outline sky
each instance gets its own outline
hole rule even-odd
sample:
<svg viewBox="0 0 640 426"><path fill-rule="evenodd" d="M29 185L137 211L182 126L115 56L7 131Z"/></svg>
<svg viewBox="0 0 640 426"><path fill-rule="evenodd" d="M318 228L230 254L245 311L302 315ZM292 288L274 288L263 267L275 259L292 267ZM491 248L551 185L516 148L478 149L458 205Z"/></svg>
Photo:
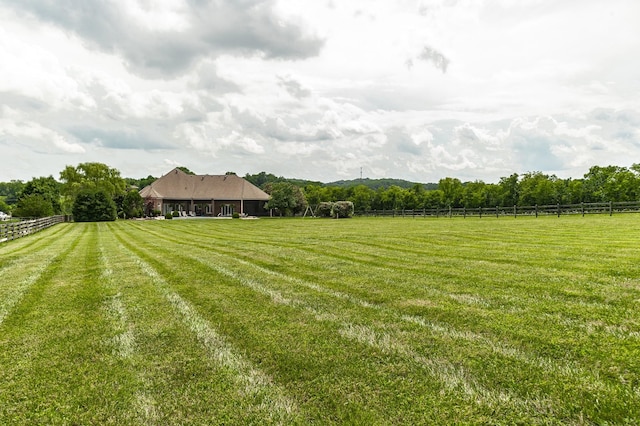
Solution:
<svg viewBox="0 0 640 426"><path fill-rule="evenodd" d="M494 183L514 173L541 172L564 178L582 178L592 165L629 167L640 160L640 1L634 0L95 0L0 0L0 181L52 175L57 178L65 166L97 161L118 169L124 177L160 176L181 165L199 174L260 173L325 182L360 178L395 178L434 183L446 177Z"/></svg>

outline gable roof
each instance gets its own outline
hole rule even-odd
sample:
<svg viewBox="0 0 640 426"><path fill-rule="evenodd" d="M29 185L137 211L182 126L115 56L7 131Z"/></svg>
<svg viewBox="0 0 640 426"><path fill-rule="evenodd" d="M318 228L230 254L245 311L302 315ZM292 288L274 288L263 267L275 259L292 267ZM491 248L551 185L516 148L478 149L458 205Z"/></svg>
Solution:
<svg viewBox="0 0 640 426"><path fill-rule="evenodd" d="M266 201L270 199L269 195L254 185L242 178L235 175L190 175L176 168L139 191L142 198L151 198L185 200L257 200Z"/></svg>

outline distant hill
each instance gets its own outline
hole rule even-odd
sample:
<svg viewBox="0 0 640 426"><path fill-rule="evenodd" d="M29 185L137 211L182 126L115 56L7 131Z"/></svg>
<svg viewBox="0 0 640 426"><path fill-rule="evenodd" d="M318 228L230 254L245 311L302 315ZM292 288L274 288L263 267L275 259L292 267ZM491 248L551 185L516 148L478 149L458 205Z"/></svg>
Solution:
<svg viewBox="0 0 640 426"><path fill-rule="evenodd" d="M270 173L263 172L256 174L247 174L243 177L256 186L261 187L270 182L288 182L300 187L304 187L308 185L314 185L328 187L335 187L348 188L363 185L371 189L376 190L379 188L387 188L391 186L397 186L404 189L409 189L417 184L423 186L425 190L433 190L438 189L438 183L420 183L399 179L390 178L374 179L367 178L361 179L343 180L326 183L303 179L279 177ZM125 179L129 185L141 189L153 182L156 178L152 176L140 179L126 178Z"/></svg>
<svg viewBox="0 0 640 426"><path fill-rule="evenodd" d="M309 185L314 185L328 187L337 187L348 188L363 185L371 189L376 190L379 188L387 188L394 185L408 190L417 184L422 186L427 190L433 190L438 188L438 184L434 183L418 183L400 179L387 178L377 179L368 179L370 178L347 180L343 180L326 183L301 179L278 177L270 173L263 172L253 175L248 174L243 177L256 186L260 187L269 182L288 182L301 187Z"/></svg>
<svg viewBox="0 0 640 426"><path fill-rule="evenodd" d="M433 190L438 188L438 183L420 183L408 181L400 179L387 178L375 179L363 178L365 179L342 180L324 184L324 186L334 186L347 188L356 186L363 185L375 190L379 188L387 188L391 186L397 186L406 189L412 188L416 184L422 185L427 190Z"/></svg>

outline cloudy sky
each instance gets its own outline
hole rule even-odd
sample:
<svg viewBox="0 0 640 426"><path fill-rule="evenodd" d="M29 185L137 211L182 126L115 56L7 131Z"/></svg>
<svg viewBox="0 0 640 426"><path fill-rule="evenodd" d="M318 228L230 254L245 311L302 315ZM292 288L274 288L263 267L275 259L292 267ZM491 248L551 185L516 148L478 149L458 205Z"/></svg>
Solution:
<svg viewBox="0 0 640 426"><path fill-rule="evenodd" d="M325 181L363 177L391 177L433 183L444 177L495 182L501 177L535 170L578 179L593 165L630 166L640 160L640 0L79 0L0 0L0 181L58 174L67 165L98 161L119 169L124 177L160 176L179 164L201 174L272 172L277 175Z"/></svg>

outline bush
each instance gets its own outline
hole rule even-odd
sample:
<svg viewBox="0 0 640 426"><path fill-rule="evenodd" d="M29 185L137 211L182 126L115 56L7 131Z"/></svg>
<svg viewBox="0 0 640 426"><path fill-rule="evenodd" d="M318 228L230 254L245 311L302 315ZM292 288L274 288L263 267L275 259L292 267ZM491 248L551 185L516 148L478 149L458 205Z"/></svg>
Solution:
<svg viewBox="0 0 640 426"><path fill-rule="evenodd" d="M181 214L177 211L173 211L172 214L173 217L179 217L180 215Z"/></svg>
<svg viewBox="0 0 640 426"><path fill-rule="evenodd" d="M321 202L316 210L316 215L322 217L345 218L352 217L354 212L354 204L350 201L338 201L334 203L330 202Z"/></svg>
<svg viewBox="0 0 640 426"><path fill-rule="evenodd" d="M173 219L173 214L171 213L166 213L165 215L165 219Z"/></svg>
<svg viewBox="0 0 640 426"><path fill-rule="evenodd" d="M354 204L350 201L338 201L333 203L331 215L332 217L343 218L348 218L353 216L354 210Z"/></svg>
<svg viewBox="0 0 640 426"><path fill-rule="evenodd" d="M232 215L232 218L236 219L240 218L240 214L236 212L235 211Z"/></svg>
<svg viewBox="0 0 640 426"><path fill-rule="evenodd" d="M153 210L152 212L152 216L154 217L159 216L161 215L161 211L159 210Z"/></svg>
<svg viewBox="0 0 640 426"><path fill-rule="evenodd" d="M316 210L316 215L322 217L331 217L332 215L332 211L333 203L329 202L320 202Z"/></svg>
<svg viewBox="0 0 640 426"><path fill-rule="evenodd" d="M53 216L55 212L52 203L41 194L29 194L20 198L14 211L12 216L21 217L44 217Z"/></svg>
<svg viewBox="0 0 640 426"><path fill-rule="evenodd" d="M86 190L78 194L73 205L72 213L76 222L87 222L110 221L115 221L117 217L117 209L114 201L104 191Z"/></svg>

